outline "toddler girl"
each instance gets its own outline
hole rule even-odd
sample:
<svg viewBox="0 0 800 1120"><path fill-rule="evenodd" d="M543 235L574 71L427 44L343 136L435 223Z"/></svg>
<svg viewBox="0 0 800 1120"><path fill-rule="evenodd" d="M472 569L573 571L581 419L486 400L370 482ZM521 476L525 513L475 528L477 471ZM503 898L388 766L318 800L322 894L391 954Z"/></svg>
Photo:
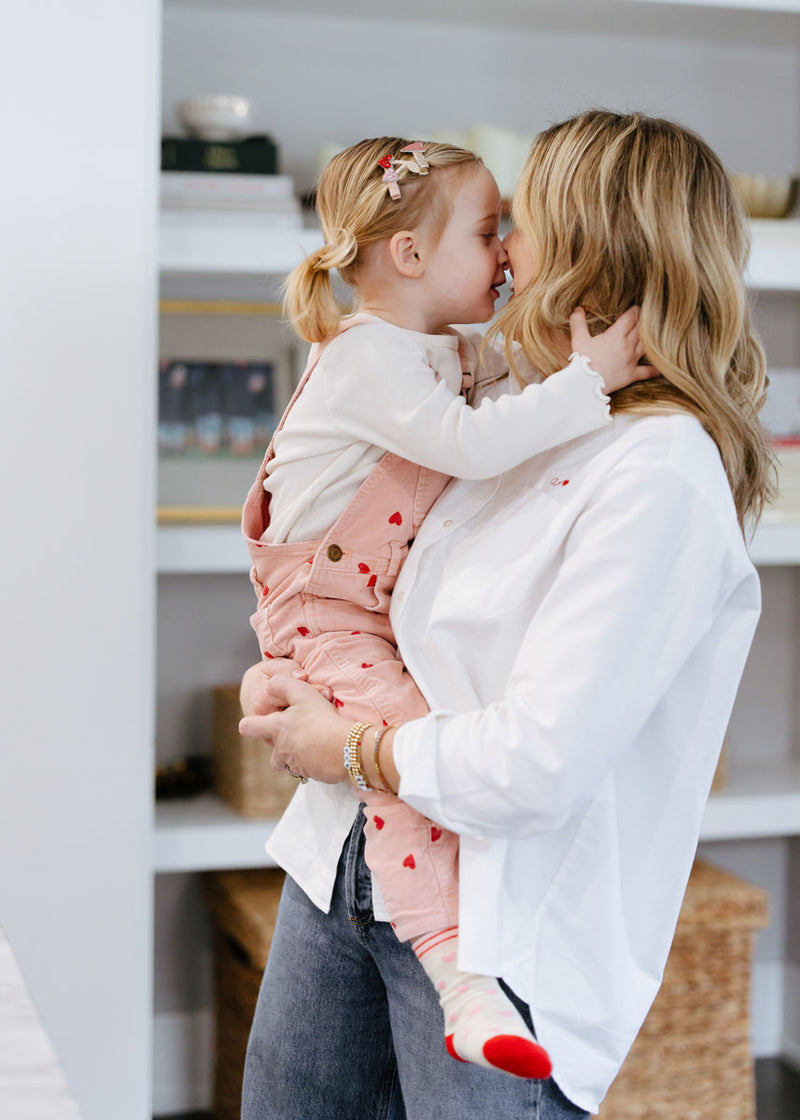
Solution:
<svg viewBox="0 0 800 1120"><path fill-rule="evenodd" d="M537 453L611 423L607 393L653 373L637 363L641 353L634 309L601 335L590 337L580 312L574 316L572 342L577 351L561 373L520 393L470 406L471 388L504 378L508 365L499 350L482 347L479 333L453 330L448 324L487 322L505 278L506 254L499 238L500 195L492 177L474 153L447 145L385 137L361 142L336 156L322 174L316 202L326 242L289 276L285 308L297 332L313 344L304 375L276 431L244 508L243 527L253 565L251 576L259 601L252 620L264 658L287 657L299 662L314 685L330 687L336 706L355 722L343 761L366 817L366 861L374 875L377 914L381 897L399 939L408 940L439 993L450 1055L523 1077L548 1077L551 1062L495 979L457 970L458 838L410 808L386 789L368 787L361 768L361 750L369 750L379 769L381 739L387 727L427 713L426 703L397 656L387 612L396 577L419 526L451 476L489 480ZM333 268L355 289L360 311L343 319L329 281ZM270 851L291 868L291 853L282 848L280 823L271 838ZM305 789L301 786L286 815L302 811ZM339 802L330 798L331 820ZM329 905L321 889L318 905Z"/></svg>

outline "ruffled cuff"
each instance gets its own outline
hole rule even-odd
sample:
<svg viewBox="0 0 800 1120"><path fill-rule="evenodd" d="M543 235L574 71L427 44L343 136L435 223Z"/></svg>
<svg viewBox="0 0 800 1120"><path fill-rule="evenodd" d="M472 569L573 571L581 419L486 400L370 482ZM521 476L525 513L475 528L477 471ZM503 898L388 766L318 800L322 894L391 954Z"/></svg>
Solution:
<svg viewBox="0 0 800 1120"><path fill-rule="evenodd" d="M582 370L585 374L593 380L593 389L595 396L607 407L609 419L611 419L610 406L610 397L605 391L605 383L602 374L592 367L590 358L577 352L573 352L570 356L570 364L576 363Z"/></svg>

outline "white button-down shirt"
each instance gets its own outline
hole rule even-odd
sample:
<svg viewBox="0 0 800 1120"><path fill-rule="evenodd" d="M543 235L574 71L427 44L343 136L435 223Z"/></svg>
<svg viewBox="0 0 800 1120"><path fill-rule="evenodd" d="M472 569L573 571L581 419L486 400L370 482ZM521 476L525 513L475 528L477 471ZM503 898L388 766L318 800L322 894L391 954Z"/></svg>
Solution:
<svg viewBox="0 0 800 1120"><path fill-rule="evenodd" d="M400 575L392 615L401 654L432 708L431 715L402 727L393 744L404 800L460 835L460 965L466 969L501 976L530 1004L537 1035L552 1057L555 1078L570 1100L594 1113L632 1044L660 982L699 835L701 816L760 608L759 584L739 530L729 489L716 447L693 417L677 416L617 416L612 429L590 434L536 458L493 482L451 484L428 518Z"/></svg>
<svg viewBox="0 0 800 1120"><path fill-rule="evenodd" d="M394 739L403 799L460 835L460 965L467 969L503 977L531 1007L537 1035L552 1057L557 1084L579 1107L595 1112L639 1029L660 982L697 842L702 812L760 608L759 581L745 549L718 451L693 417L617 416L612 425L543 453L497 479L451 483L425 521L398 581L391 614L401 654L432 709L431 715L403 726ZM327 910L342 844L354 818L356 803L351 788L308 783L299 790L267 848L318 905Z"/></svg>

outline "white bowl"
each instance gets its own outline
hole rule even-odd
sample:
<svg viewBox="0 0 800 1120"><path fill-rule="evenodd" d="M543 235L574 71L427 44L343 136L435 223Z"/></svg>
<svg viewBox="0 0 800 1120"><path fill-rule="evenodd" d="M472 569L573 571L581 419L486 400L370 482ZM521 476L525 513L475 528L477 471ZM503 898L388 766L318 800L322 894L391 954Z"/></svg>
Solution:
<svg viewBox="0 0 800 1120"><path fill-rule="evenodd" d="M190 133L203 139L211 141L225 141L238 139L247 133L252 109L251 102L243 96L219 94L203 96L181 101L178 106L178 114L183 124Z"/></svg>

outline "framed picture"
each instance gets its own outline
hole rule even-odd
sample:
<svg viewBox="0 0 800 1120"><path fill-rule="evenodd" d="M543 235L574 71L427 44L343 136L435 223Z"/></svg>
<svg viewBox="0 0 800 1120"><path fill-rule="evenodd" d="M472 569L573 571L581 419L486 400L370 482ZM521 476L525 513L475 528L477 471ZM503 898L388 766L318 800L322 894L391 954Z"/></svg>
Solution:
<svg viewBox="0 0 800 1120"><path fill-rule="evenodd" d="M279 305L253 302L164 300L160 304L158 460L158 518L161 523L239 521L241 508L273 432L296 384L300 348L289 328L281 321Z"/></svg>

